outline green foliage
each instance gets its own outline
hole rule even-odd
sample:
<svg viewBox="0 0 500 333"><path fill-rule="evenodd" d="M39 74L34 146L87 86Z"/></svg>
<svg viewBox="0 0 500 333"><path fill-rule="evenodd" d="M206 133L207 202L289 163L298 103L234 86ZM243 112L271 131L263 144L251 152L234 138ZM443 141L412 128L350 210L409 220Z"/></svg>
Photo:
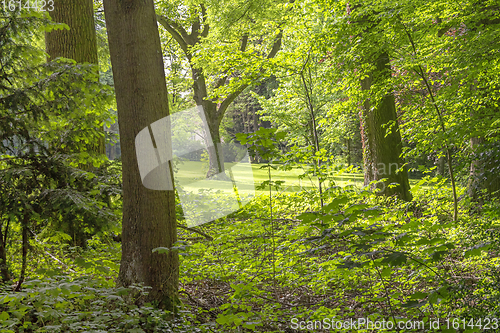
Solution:
<svg viewBox="0 0 500 333"><path fill-rule="evenodd" d="M335 86L334 76L335 68L325 61L325 52L318 44L317 35L323 33L326 22L321 18L305 15L294 19L294 24L286 29L285 43L279 56L279 66L273 67L273 73L276 77L278 85L273 90L270 96L258 96L254 93L262 107L259 113L262 119L270 122L281 131L287 133L288 146L309 147L314 147L315 138L313 126L317 124L315 129L318 134L319 146L329 151L330 156L340 154L339 144L344 138L349 136L346 118L350 118L351 114L339 114L335 107L340 101L342 94ZM301 9L307 11L307 7Z"/></svg>
<svg viewBox="0 0 500 333"><path fill-rule="evenodd" d="M65 276L55 276L52 278L36 279L25 281L23 292L13 294L5 289L0 294L0 329L4 332L121 332L208 332L207 329L193 327L193 318L188 315L173 320L170 313L157 309L151 304L146 304L140 307L134 304L133 299L130 295L138 295L145 298L149 288L133 285L127 288L108 288L93 280L86 278L71 279Z"/></svg>
<svg viewBox="0 0 500 333"><path fill-rule="evenodd" d="M277 159L278 155L278 145L281 140L283 140L286 134L283 132L278 132L278 130L274 128L267 129L262 127L260 127L257 131L251 134L247 134L241 133L236 134L236 139L243 145L248 145L250 150L251 154L259 156L265 160L271 162Z"/></svg>
<svg viewBox="0 0 500 333"><path fill-rule="evenodd" d="M85 245L85 241L97 233L105 231L110 232L118 226L119 207L113 205L113 201L121 197L119 172L104 156L91 152L91 144L102 138L103 134L99 129L113 118L108 110L111 102L112 91L99 83L94 67L90 65L77 65L67 59L46 63L43 52L36 43L49 23L41 14L29 12L19 16L13 12L8 12L1 20L0 32L2 41L0 80L0 233L2 262L7 252L18 251L10 246L24 233L30 238L67 242L72 241L74 245ZM13 262L1 264L10 265L12 271L19 274L19 268ZM8 278L8 268L2 271L2 279Z"/></svg>
<svg viewBox="0 0 500 333"><path fill-rule="evenodd" d="M0 294L0 330L7 332L282 332L291 331L291 319L308 320L366 318L396 322L442 320L438 331L449 332L443 321L499 318L499 256L500 206L493 187L499 169L498 58L500 10L496 1L346 1L312 0L279 2L245 1L187 1L157 1L158 12L187 28L206 18L212 32L191 49L193 59L185 59L184 51L164 37L164 53L170 60L167 74L172 110L179 111L191 104L190 62L206 76L211 101L219 102L243 86L273 74L266 83L238 99L229 119L223 120L226 141L235 140L246 146L267 176L257 188L265 191L237 212L205 225L189 228L183 226L182 210L177 199L178 243L172 248L155 248L163 256L174 250L180 254L180 294L183 304L178 316L159 310L154 304L136 305L149 289L142 286L118 287L114 284L119 270L120 250L121 165L90 152L87 145L102 135L95 129L110 121L112 91L99 84L93 68L63 60L47 64L41 48L43 30L63 27L49 24L44 15L4 13L0 23L0 250L4 244L7 272L16 277L22 271L22 234L27 220L29 229L26 279L17 293L6 283ZM342 187L336 181L342 172L360 172L351 167L344 169L347 139L359 142L358 115L360 103L369 99L374 104L390 92L396 99L406 158L413 167L419 166L419 180L412 180L413 202L381 197L353 185ZM382 50L391 57L391 76L368 91L361 90L360 80L373 70L371 58ZM445 170L426 168L444 156L445 146L450 148L453 166L458 172L459 219L453 220L453 200ZM274 171L289 172L298 168L304 171L299 179L328 185L321 195L316 189L286 192L288 178L276 177ZM266 59L266 52L282 33L281 51L272 59ZM261 116L253 124L242 116L246 106L251 108ZM470 198L466 187L471 183L488 196ZM216 206L230 205L228 197L219 191ZM173 139L182 142L187 132L177 131ZM98 33L104 38L104 26L99 13ZM101 81L111 82L110 72L101 74ZM101 59L106 59L106 44L101 42ZM246 49L240 49L245 36L249 37ZM394 122L384 125L387 134L393 128ZM206 161L207 156L194 156L193 160ZM313 129L320 135L316 148ZM479 327L468 327L467 332L480 331ZM74 241L78 237L85 239L84 245Z"/></svg>
<svg viewBox="0 0 500 333"><path fill-rule="evenodd" d="M276 332L290 326L291 318L321 318L334 316L338 320L347 320L355 316L374 316L373 318L403 318L408 321L432 318L462 318L495 316L492 305L498 297L493 284L497 279L487 278L496 264L488 261L494 241L490 238L498 231L498 213L485 219L490 227L474 226L478 230L496 230L494 234L487 233L470 238L471 229L466 220L452 221L450 212L452 205L446 185L441 179L427 177L414 192L415 200L410 203L393 202L365 191L354 191L350 188L333 188L326 192L324 211L319 210L318 196L310 196L307 192L292 194L273 194L273 218L280 223L273 231L269 217L269 198L261 197L233 216L203 228L214 237L213 241L198 241L189 244L189 255L182 258L182 265L186 270L181 279L191 298L196 298L205 283L217 286L218 292L210 286L213 307L198 316L208 316L228 332L247 325L257 325L250 330Z"/></svg>

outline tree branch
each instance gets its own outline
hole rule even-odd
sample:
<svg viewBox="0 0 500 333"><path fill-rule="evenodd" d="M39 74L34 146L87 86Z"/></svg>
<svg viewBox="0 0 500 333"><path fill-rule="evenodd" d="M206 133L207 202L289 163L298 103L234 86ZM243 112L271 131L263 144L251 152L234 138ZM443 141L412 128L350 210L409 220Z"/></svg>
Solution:
<svg viewBox="0 0 500 333"><path fill-rule="evenodd" d="M218 118L223 116L226 110L231 103L250 85L248 84L243 84L235 91L230 94L229 95L220 105L217 111L217 116Z"/></svg>
<svg viewBox="0 0 500 333"><path fill-rule="evenodd" d="M219 88L224 85L227 79L227 75L225 75L223 76L217 80L214 87L215 89Z"/></svg>
<svg viewBox="0 0 500 333"><path fill-rule="evenodd" d="M240 51L243 52L245 52L248 42L248 40L249 36L248 33L244 33L241 39Z"/></svg>
<svg viewBox="0 0 500 333"><path fill-rule="evenodd" d="M212 241L213 239L214 238L205 233L197 229L183 226L179 224L177 224L177 228L179 228L192 232L196 233L202 236L208 240Z"/></svg>
<svg viewBox="0 0 500 333"><path fill-rule="evenodd" d="M171 35L177 42L181 48L188 58L192 57L191 56L188 49L188 44L186 40L183 36L187 36L187 33L183 27L169 19L165 17L158 14L157 16L157 20Z"/></svg>
<svg viewBox="0 0 500 333"><path fill-rule="evenodd" d="M207 37L209 32L209 24L207 24L207 14L205 6L202 4L201 3L202 17L203 31L201 32L201 36L203 37Z"/></svg>
<svg viewBox="0 0 500 333"><path fill-rule="evenodd" d="M281 48L282 39L283 35L282 31L280 30L279 34L277 35L274 43L272 48L270 52L266 58L269 59L273 58Z"/></svg>

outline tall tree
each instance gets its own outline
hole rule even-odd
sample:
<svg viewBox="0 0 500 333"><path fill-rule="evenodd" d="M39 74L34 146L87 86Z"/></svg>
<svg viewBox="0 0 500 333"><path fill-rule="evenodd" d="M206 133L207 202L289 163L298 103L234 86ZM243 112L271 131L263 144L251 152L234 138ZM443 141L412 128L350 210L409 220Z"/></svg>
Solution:
<svg viewBox="0 0 500 333"><path fill-rule="evenodd" d="M143 186L138 168L135 139L140 131L169 114L166 84L162 54L153 0L105 0L104 4L111 60L116 92L123 171L123 211L122 234L122 256L118 283L125 286L135 283L142 283L153 288L148 296L150 300L158 301L161 306L167 309L175 309L178 297L178 256L174 250L166 254L151 251L159 247L172 247L176 240L176 227L174 191L153 191Z"/></svg>
<svg viewBox="0 0 500 333"><path fill-rule="evenodd" d="M383 93L382 98L374 103L368 99L364 101L360 115L362 131L362 136L365 186L374 181L378 181L382 179L388 179L376 185L384 195L396 195L404 200L411 200L411 195L409 191L409 183L407 169L401 162L402 144L398 123L394 96L390 93ZM361 82L362 90L369 91L375 85L379 88L384 85L382 83L390 77L390 70L389 57L387 53L383 52L375 56L375 65L373 71L365 78Z"/></svg>
<svg viewBox="0 0 500 333"><path fill-rule="evenodd" d="M383 34L385 23L380 17L379 8L373 4L362 1L356 1L352 3L347 3L347 26L351 36L351 41L348 45L352 48L350 52L356 52L360 62L356 63L357 68L353 71L358 73L362 92L361 97L362 104L360 113L361 133L363 148L364 180L366 185L374 181L381 194L388 196L396 195L403 200L411 200L407 168L401 159L402 149L402 143L396 110L395 99L390 85L391 69L388 45L384 45ZM385 182L378 182L384 178Z"/></svg>
<svg viewBox="0 0 500 333"><path fill-rule="evenodd" d="M387 20L385 15L380 15L385 11L385 7L376 3L360 0L349 0L351 1L330 2L330 7L323 8L324 13L335 12L330 27L330 45L334 45L328 55L329 61L333 61L338 70L338 80L347 96L351 108L360 107L360 117L361 137L363 149L364 181L365 185L375 182L374 187L378 188L381 195L390 196L395 195L404 200L411 200L407 168L401 157L402 151L402 141L400 133L393 88L391 82L392 70L389 56L394 45L386 41ZM344 36L350 36L347 41Z"/></svg>
<svg viewBox="0 0 500 333"><path fill-rule="evenodd" d="M157 20L167 31L178 44L184 53L189 63L193 81L193 98L197 105L203 106L207 123L213 143L206 143L210 146L208 150L209 156L209 170L207 176L211 176L224 172L224 161L219 130L222 119L229 105L250 85L252 81L244 80L232 87L225 97L216 98L210 97L210 89L214 90L227 88L232 78L240 74L229 71L221 71L215 79L209 81L206 70L196 62L194 53L202 44L203 39L207 39L214 28L208 14L206 5L202 3L198 5L189 5L190 18L186 20L173 16L180 11L170 11L170 15L158 15ZM245 54L249 45L249 31L244 31L236 38L239 40L237 48L231 51L239 54ZM282 34L280 31L275 37L263 59L272 59L281 48ZM243 21L248 19L249 8L254 5L249 4L247 10L237 19ZM211 88L210 81L214 81ZM216 42L220 44L221 40Z"/></svg>
<svg viewBox="0 0 500 333"><path fill-rule="evenodd" d="M93 0L54 0L54 9L50 14L53 21L57 23L62 23L67 25L70 29L56 29L46 33L45 41L46 45L46 51L50 60L62 57L75 60L78 64L88 63L98 65L98 52L94 17ZM101 154L105 154L105 144L104 135L98 142L92 143L89 148L92 151Z"/></svg>
<svg viewBox="0 0 500 333"><path fill-rule="evenodd" d="M96 65L95 70L97 74L98 54L94 15L93 0L54 0L53 10L50 15L53 22L67 25L69 29L55 29L45 34L45 46L49 61L61 57L74 60L78 64L90 63ZM100 126L99 131L102 135L97 137L97 139L82 147L85 151L100 154L105 154L105 143L104 128ZM74 237L73 241L81 246L85 246L85 239L77 226L76 228L76 221L68 221L68 225L63 230ZM92 168L92 164L87 163L79 165L83 169L88 170Z"/></svg>

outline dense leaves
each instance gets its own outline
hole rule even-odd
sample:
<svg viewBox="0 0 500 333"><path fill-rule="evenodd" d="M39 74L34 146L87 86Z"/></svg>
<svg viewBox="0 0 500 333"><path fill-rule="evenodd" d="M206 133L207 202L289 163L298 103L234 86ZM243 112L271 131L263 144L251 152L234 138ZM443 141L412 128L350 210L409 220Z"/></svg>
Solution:
<svg viewBox="0 0 500 333"><path fill-rule="evenodd" d="M157 304L142 304L148 287L115 288L120 259L121 164L88 151L88 143L102 135L99 129L113 122L113 90L98 82L95 68L63 59L47 63L41 47L44 30L65 27L51 23L47 16L33 11L0 12L0 269L5 284L0 292L0 330L8 332L252 332L329 331L325 326L313 326L327 318L334 323L365 318L406 325L419 320L424 328L403 329L399 332L481 332L499 316L500 152L499 74L500 8L497 1L302 0L298 1L176 1L156 1L157 13L186 40L196 37L185 49L171 31L161 31L171 106L174 112L191 106L202 76L206 90L202 100L218 110L226 100L227 116L220 120L222 142L235 140L248 148L254 165L245 185L255 185L257 197L237 212L202 226L186 228L179 201L176 208L179 240L172 248L162 247L152 250L159 255L180 254L180 312L175 314L157 309ZM411 202L374 194L360 172L362 140L360 113L367 100L375 107L387 95L395 97L397 119L382 126L388 136L397 122L401 131L403 156L411 169ZM375 71L374 57L382 52L389 57L389 75L365 90L360 83ZM176 168L207 168L208 156L199 140L191 148L199 150ZM101 69L106 70L107 55L102 14L98 9ZM173 134L176 142L187 141L191 135L188 123L185 130ZM216 205L231 205L231 198L220 190ZM109 71L101 74L101 82L113 83ZM279 52L267 57L279 40ZM198 205L194 193L191 206Z"/></svg>

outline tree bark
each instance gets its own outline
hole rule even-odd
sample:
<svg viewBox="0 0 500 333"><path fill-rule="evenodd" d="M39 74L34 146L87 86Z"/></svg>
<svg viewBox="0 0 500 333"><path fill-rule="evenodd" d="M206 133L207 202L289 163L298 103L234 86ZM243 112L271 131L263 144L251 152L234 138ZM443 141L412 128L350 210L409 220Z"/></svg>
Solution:
<svg viewBox="0 0 500 333"><path fill-rule="evenodd" d="M2 225L0 225L0 274L3 282L10 280L10 276L7 263L7 256L5 243L6 237L4 237L2 230ZM5 233L9 232L8 231L8 226L5 230Z"/></svg>
<svg viewBox="0 0 500 333"><path fill-rule="evenodd" d="M382 195L388 196L397 195L400 199L408 201L412 199L409 190L409 185L407 169L403 164L400 157L402 150L402 144L401 137L397 121L397 116L394 97L392 94L388 93L383 96L382 100L375 105L368 99L363 104L361 115L361 119L363 150L363 157L365 170L364 177L366 186L372 181L376 181L387 178L385 182L376 185ZM372 86L390 77L390 67L388 53L381 53L376 57L375 69L368 77L362 80L361 84L362 90L366 91L370 90ZM389 187L393 183L400 184L395 187ZM391 123L390 130L387 126ZM391 134L387 134L389 129Z"/></svg>
<svg viewBox="0 0 500 333"><path fill-rule="evenodd" d="M70 29L54 30L50 32L46 33L46 49L50 60L60 57L72 59L79 63L85 63L98 64L96 35L94 21L93 0L54 0L54 11L50 12L50 16L54 22L67 24Z"/></svg>
<svg viewBox="0 0 500 333"><path fill-rule="evenodd" d="M178 254L174 251L161 254L152 250L159 247L171 248L176 241L176 228L174 191L152 191L143 186L138 168L135 140L137 134L152 123L169 115L165 75L160 42L153 0L104 0L108 37L117 101L120 141L122 151L123 185L122 257L118 281L119 285L126 286L135 283L143 283L152 288L148 296L148 301L157 301L164 309L175 310L178 302Z"/></svg>

